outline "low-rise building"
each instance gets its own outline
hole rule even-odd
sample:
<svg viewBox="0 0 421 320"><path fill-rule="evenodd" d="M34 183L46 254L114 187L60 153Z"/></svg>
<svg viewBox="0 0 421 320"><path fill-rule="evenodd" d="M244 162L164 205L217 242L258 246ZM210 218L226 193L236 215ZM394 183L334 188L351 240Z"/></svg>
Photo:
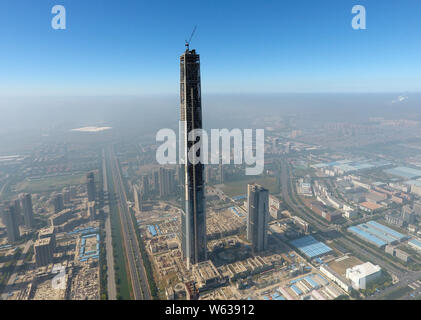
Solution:
<svg viewBox="0 0 421 320"><path fill-rule="evenodd" d="M334 282L345 291L348 292L350 291L352 287L350 282L346 279L334 271L326 265L321 265L320 267L320 271L324 274L331 280Z"/></svg>

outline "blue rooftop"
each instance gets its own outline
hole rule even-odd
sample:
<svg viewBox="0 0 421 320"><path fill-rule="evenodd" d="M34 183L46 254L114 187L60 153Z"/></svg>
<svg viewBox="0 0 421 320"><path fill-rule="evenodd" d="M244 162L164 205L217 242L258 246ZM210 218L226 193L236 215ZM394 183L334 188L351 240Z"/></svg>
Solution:
<svg viewBox="0 0 421 320"><path fill-rule="evenodd" d="M297 249L309 258L312 259L328 253L332 251L332 249L323 243L316 240L314 237L310 236L306 236L292 241L290 241L290 244L297 248Z"/></svg>

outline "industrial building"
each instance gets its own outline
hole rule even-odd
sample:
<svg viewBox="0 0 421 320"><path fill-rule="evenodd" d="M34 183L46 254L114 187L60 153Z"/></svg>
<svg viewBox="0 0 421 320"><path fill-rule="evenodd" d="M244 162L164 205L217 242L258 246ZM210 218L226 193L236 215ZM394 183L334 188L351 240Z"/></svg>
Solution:
<svg viewBox="0 0 421 320"><path fill-rule="evenodd" d="M345 278L337 273L326 265L321 265L320 267L320 271L324 274L331 280L334 282L345 291L348 292L350 291L352 286L351 285L349 281Z"/></svg>
<svg viewBox="0 0 421 320"><path fill-rule="evenodd" d="M353 267L346 270L346 278L350 280L353 288L357 290L361 289L365 290L368 284L374 280L378 279L382 275L381 267L377 265L373 265L371 262L366 262L366 263L359 265Z"/></svg>
<svg viewBox="0 0 421 320"><path fill-rule="evenodd" d="M313 259L324 255L329 253L333 250L332 249L323 243L316 240L314 237L310 236L306 236L289 242L289 243L295 247L306 256L311 259Z"/></svg>
<svg viewBox="0 0 421 320"><path fill-rule="evenodd" d="M370 221L356 226L349 227L347 230L363 240L372 244L380 248L384 248L388 244L396 244L408 238L406 236L400 233L385 226L374 221Z"/></svg>
<svg viewBox="0 0 421 320"><path fill-rule="evenodd" d="M412 248L420 252L421 252L421 241L417 239L413 239L409 241L408 240L408 245Z"/></svg>

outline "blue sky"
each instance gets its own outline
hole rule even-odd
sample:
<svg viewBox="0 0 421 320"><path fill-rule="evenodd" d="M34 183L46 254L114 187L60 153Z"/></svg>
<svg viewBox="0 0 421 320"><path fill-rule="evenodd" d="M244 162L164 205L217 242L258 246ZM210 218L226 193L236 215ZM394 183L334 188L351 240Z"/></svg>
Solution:
<svg viewBox="0 0 421 320"><path fill-rule="evenodd" d="M151 1L131 0L0 0L0 95L130 95L178 93L179 71L178 59L184 48L184 40L188 38L195 24L199 26L191 44L202 56L202 89L204 93L349 92L421 92L421 0L258 0L254 1L218 0ZM351 27L351 8L357 4L365 5L367 12L367 30L354 31ZM51 8L57 4L65 5L67 12L67 30L53 30L51 26Z"/></svg>

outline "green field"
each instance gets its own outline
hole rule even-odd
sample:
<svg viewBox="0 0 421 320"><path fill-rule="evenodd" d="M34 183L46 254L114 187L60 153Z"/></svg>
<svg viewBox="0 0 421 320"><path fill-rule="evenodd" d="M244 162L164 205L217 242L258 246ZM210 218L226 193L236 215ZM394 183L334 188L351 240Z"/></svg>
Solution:
<svg viewBox="0 0 421 320"><path fill-rule="evenodd" d="M234 196L247 194L247 184L252 182L259 184L268 189L269 189L270 193L278 193L279 191L277 185L276 179L272 177L268 177L258 178L251 176L248 178L243 180L231 182L224 183L222 189L225 194L230 197Z"/></svg>
<svg viewBox="0 0 421 320"><path fill-rule="evenodd" d="M41 179L34 180L28 181L30 180L26 180L19 182L16 186L16 192L38 193L52 191L61 189L66 186L77 185L81 184L85 182L85 174L76 174L74 175L70 175L50 177Z"/></svg>

